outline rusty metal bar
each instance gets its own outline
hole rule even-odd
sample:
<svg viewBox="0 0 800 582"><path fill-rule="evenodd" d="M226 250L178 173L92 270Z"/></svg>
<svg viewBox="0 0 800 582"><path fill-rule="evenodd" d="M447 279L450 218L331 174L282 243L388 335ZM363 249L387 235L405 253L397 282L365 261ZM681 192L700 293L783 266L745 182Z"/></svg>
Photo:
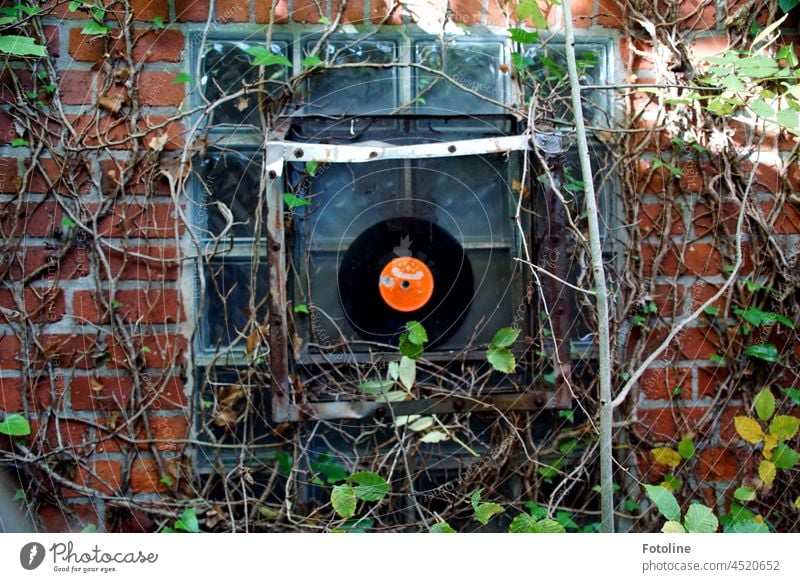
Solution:
<svg viewBox="0 0 800 582"><path fill-rule="evenodd" d="M544 197L545 201L535 225L534 237L537 242L536 264L565 281L569 280L566 228L566 210L556 193L562 190L564 182L564 164L565 158L560 137L556 135L542 135L537 138L537 145L552 180L548 186ZM541 276L542 293L551 317L549 324L551 332L549 341L551 355L551 364L555 374L555 390L557 406L561 408L571 407L571 396L567 382L571 375L570 344L569 339L571 316L570 294L565 286L552 277ZM538 321L541 327L548 322ZM543 168L538 168L538 173L543 174Z"/></svg>

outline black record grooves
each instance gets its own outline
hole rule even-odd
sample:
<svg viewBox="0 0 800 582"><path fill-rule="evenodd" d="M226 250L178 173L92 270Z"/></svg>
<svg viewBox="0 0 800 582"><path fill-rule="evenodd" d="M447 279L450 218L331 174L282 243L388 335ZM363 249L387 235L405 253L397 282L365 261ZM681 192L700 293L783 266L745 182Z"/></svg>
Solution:
<svg viewBox="0 0 800 582"><path fill-rule="evenodd" d="M468 310L473 297L473 274L469 260L462 246L444 229L429 221L413 218L394 218L376 224L363 231L353 242L345 253L338 273L339 295L345 314L360 336L368 340L396 344L400 333L409 320L419 321L427 331L429 341L425 347L432 347L445 340L455 331ZM434 284L432 298L417 311L403 312L391 308L382 298L379 289L380 274L385 265L399 256L411 256L425 263L433 274Z"/></svg>

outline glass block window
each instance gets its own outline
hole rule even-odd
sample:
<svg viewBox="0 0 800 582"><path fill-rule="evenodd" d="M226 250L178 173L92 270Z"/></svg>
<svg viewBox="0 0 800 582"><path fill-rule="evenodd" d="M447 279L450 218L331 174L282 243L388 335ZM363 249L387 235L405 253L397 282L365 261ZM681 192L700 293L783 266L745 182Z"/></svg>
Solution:
<svg viewBox="0 0 800 582"><path fill-rule="evenodd" d="M226 96L231 96L244 90L244 94L221 105L212 112L209 121L213 126L220 125L236 128L243 126L261 127L259 111L259 99L272 97L277 93L286 79L287 68L279 65L264 67L262 78L258 67L253 64L254 57L247 52L249 48L262 46L263 43L236 41L211 42L205 49L201 57L203 61L203 75L201 79L201 85L206 99L212 102ZM288 42L281 40L271 42L270 50L273 54L291 58Z"/></svg>

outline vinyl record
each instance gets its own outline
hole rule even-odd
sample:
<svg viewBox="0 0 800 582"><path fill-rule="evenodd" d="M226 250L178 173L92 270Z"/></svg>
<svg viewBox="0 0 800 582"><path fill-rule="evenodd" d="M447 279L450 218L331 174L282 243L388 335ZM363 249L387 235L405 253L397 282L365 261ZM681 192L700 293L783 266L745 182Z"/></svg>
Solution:
<svg viewBox="0 0 800 582"><path fill-rule="evenodd" d="M428 348L442 342L455 332L468 310L473 298L473 274L469 260L462 246L446 230L431 222L415 218L394 218L376 224L363 231L352 243L344 254L338 273L339 296L346 316L358 334L365 339L397 345L399 335L409 320L420 321L428 333Z"/></svg>

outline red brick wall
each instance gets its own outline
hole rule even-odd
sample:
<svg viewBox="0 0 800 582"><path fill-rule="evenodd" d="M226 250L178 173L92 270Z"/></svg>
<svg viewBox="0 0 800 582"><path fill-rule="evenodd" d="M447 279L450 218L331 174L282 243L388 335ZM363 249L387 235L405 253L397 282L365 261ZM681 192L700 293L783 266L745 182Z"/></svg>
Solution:
<svg viewBox="0 0 800 582"><path fill-rule="evenodd" d="M181 252L174 235L185 233L175 204L159 179L146 175L128 184L124 197L105 213L98 230L115 246L138 254L125 262L121 253L109 247L106 258L113 277L120 273L117 316L123 324L154 324L144 333L132 332L131 345L120 345L108 336L108 289L95 289L92 276L102 265L90 264L79 240L65 256L53 256L49 244L61 236L64 212L50 194L60 192L59 176L65 169L45 157L42 169L30 170L24 157L5 147L0 160L0 217L5 237L18 236L16 259L0 264L3 281L12 287L39 271L18 295L36 326L36 342L23 348L13 329L25 329L25 322L14 320L15 298L11 288L0 288L0 306L7 309L0 318L0 407L6 413L25 411L33 419L30 449L80 450L89 464L66 473L77 486L88 486L107 495L150 500L180 485L182 441L189 436L189 398L184 389L188 340L184 324L187 316L179 282ZM672 350L676 363L662 359L643 377L633 411L638 419L634 432L646 454L649 447L696 433L708 447L700 452L696 476L716 495L749 474L746 450L731 428L733 416L748 406L739 398L723 399L722 422L711 422L721 405L715 400L730 379L707 360L720 349L719 331L701 319L678 338ZM682 184L652 168L652 154L664 141L644 147L637 188L642 200L638 229L644 245L641 249L642 276L656 280L654 300L663 316L689 314L718 283L728 258L717 248L719 215L734 216L738 208L710 208L681 204ZM186 96L184 85L170 82L180 70L189 69L187 39L190 31L201 30L209 16L207 0L132 0L136 20L134 60L144 62L136 89L143 108L138 126L142 132L177 114ZM86 14L68 12L63 1L44 22L51 55L58 56L60 95L76 130L71 143L101 147L127 136L128 128L106 112L94 118L88 109L111 82L105 61L116 58L122 47L82 34ZM619 34L629 15L623 0L576 0L571 3L577 28L608 32L619 39L619 53L631 83L649 80L654 74L649 43ZM69 511L49 504L40 513L45 527L58 530L95 523L100 527L133 529L149 526L138 511L113 509L107 500L88 498L86 490L72 489L52 477L53 491L72 498ZM697 56L725 48L725 14L717 14L717 1L687 0L678 4L685 32L700 31L689 44ZM424 11L424 1L402 6L387 15L388 0L349 0L342 21L351 24L384 22L394 25L438 18L445 10ZM217 32L245 24L262 24L270 21L268 0L217 0L212 22ZM505 26L509 8L504 0L450 0L451 20L457 24ZM759 163L757 200L768 217L774 202L770 197L785 178L784 158L794 143L775 138L768 142L774 161ZM131 170L123 155L115 161L106 157L90 167L66 168L84 181L84 192L109 191ZM321 16L335 17L339 1L279 0L274 11L274 23L317 23ZM15 94L6 77L0 80L0 145L10 144L17 132L5 102ZM798 208L789 206L785 214L773 218L775 232L787 237L800 235ZM156 397L148 412L120 432L131 398L141 398ZM167 152L179 146L187 125L174 121L167 126ZM651 94L637 92L629 102L631 111L642 108L655 113ZM656 250L665 231L677 238L656 264ZM544 7L549 25L557 26L562 19L560 7ZM131 369L138 369L145 394L132 394ZM644 453L639 463L642 476L658 469ZM164 18L166 30L148 30L153 17ZM58 286L48 285L48 270L58 271ZM798 189L796 163L792 164L791 188ZM140 140L144 149L160 128ZM175 371L165 375L156 372L170 364ZM665 334L658 329L652 342Z"/></svg>

